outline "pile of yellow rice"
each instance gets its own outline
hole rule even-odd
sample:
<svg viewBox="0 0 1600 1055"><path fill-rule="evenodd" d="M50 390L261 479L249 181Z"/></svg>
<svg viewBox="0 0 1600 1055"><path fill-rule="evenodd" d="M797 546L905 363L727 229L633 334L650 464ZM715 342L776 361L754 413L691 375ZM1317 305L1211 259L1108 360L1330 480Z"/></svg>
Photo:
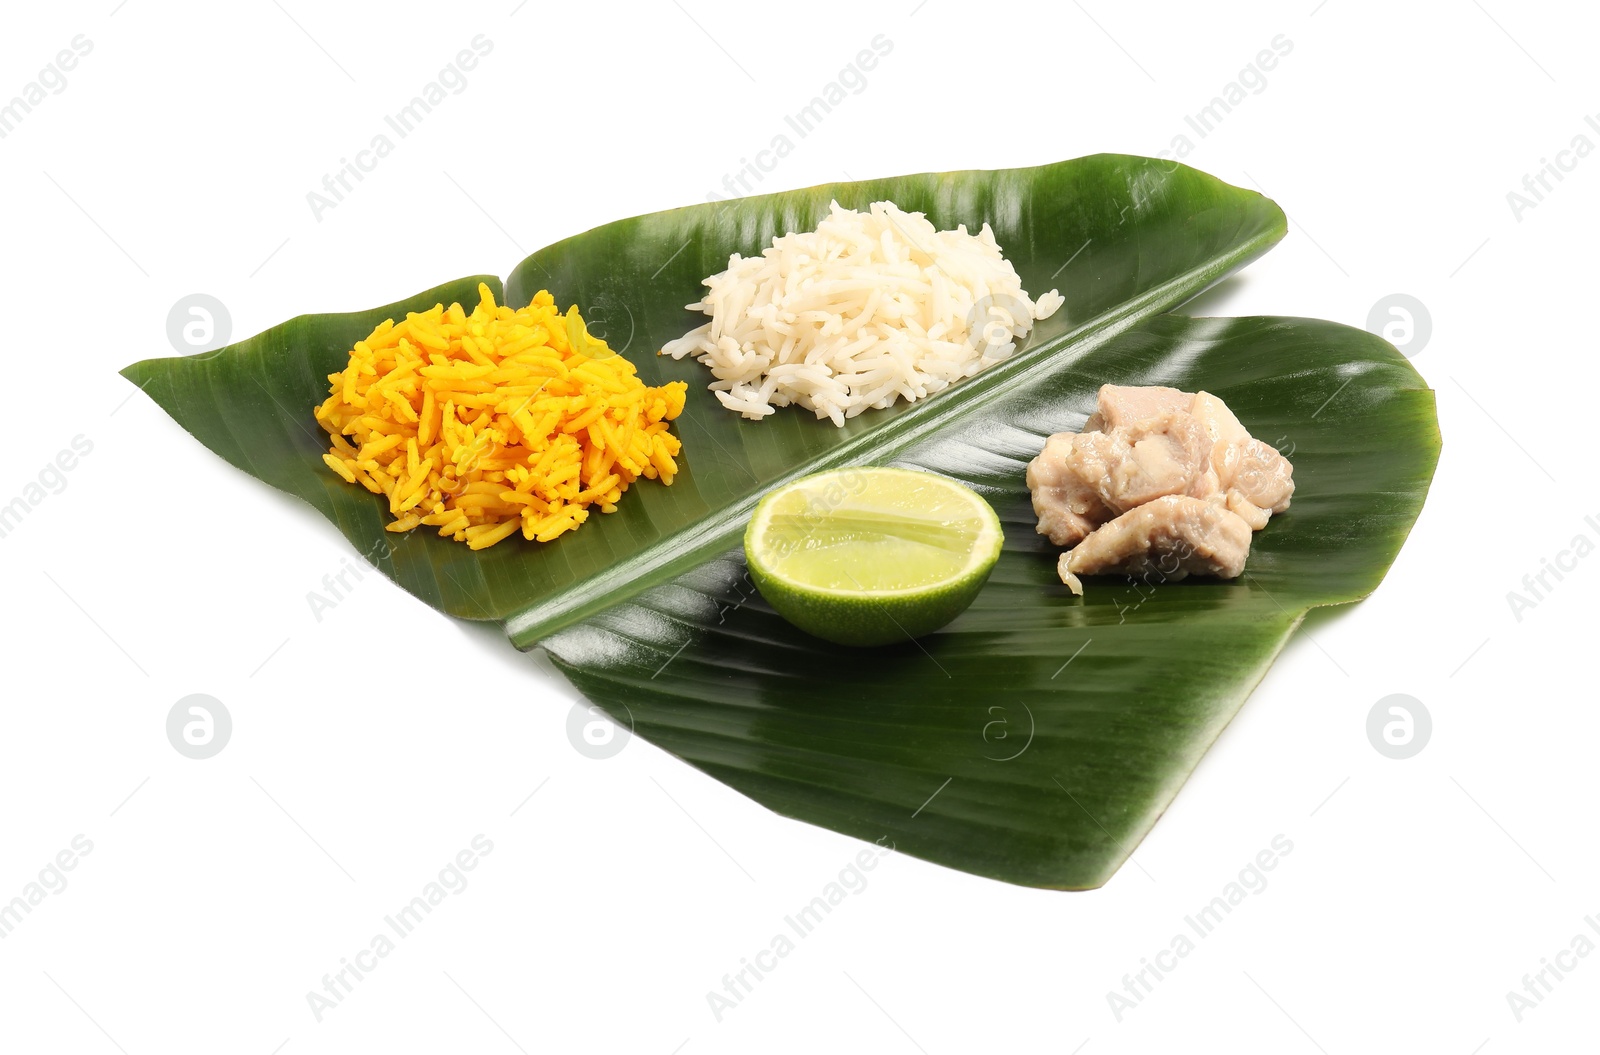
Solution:
<svg viewBox="0 0 1600 1055"><path fill-rule="evenodd" d="M686 385L678 381L653 389L637 379L635 366L589 334L575 305L563 316L548 291L540 291L525 309L497 306L487 285L479 285L480 302L469 316L458 303L408 315L398 325L389 319L353 347L345 370L329 375L330 396L314 413L332 441L324 462L343 479L388 497L395 533L427 525L475 550L493 546L519 529L526 539L546 542L584 523L592 505L609 514L629 485L641 475L671 484L681 443L667 429L684 408Z"/></svg>

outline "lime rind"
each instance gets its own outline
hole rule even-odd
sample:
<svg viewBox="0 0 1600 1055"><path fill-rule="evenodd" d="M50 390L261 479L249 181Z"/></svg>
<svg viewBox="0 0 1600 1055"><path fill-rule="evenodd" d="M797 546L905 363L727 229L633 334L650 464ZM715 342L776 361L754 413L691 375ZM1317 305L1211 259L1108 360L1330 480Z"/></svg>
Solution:
<svg viewBox="0 0 1600 1055"><path fill-rule="evenodd" d="M746 559L754 583L771 606L794 625L818 637L845 645L880 645L922 636L950 622L976 598L1000 554L1004 537L998 516L986 500L963 485L933 473L887 468L845 468L808 476L768 495L757 506L745 536ZM825 574L836 583L840 572L854 582L882 577L884 550L898 547L913 564L919 551L931 555L925 562L937 569L926 580L886 589L819 584L805 575ZM828 550L858 549L858 554L828 554L817 560L796 559L796 549L819 544ZM846 495L838 486L842 478L863 486ZM945 570L939 557L962 556L958 566ZM848 566L852 556L858 561L854 574Z"/></svg>

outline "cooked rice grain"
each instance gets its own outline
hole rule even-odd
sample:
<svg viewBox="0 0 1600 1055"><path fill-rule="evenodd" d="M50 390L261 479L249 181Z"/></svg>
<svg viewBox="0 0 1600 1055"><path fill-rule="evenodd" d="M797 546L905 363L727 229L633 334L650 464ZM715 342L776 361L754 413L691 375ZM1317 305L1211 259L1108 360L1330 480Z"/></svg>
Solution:
<svg viewBox="0 0 1600 1055"><path fill-rule="evenodd" d="M663 347L662 353L678 359L691 354L713 371L712 391L725 407L758 420L793 402L838 425L866 410L923 398L1010 356L1036 320L1051 316L1065 301L1055 289L1031 301L1012 265L1004 259L988 224L975 236L963 227L941 233L920 213L906 213L887 201L874 203L866 214L836 204L814 232L781 235L757 258L730 257L728 269L705 280L707 295L689 308L711 314L711 321Z"/></svg>
<svg viewBox="0 0 1600 1055"><path fill-rule="evenodd" d="M525 309L497 306L487 285L479 285L480 304L468 316L458 303L407 315L399 325L388 319L352 349L345 370L329 375L330 396L314 413L332 441L324 460L341 478L388 497L394 533L427 525L475 550L495 545L519 529L527 540L549 541L585 522L593 505L612 513L623 492L641 475L671 484L681 443L667 428L683 409L687 385L678 381L653 389L639 381L634 365L588 334L576 306L561 315L548 291L540 291Z"/></svg>

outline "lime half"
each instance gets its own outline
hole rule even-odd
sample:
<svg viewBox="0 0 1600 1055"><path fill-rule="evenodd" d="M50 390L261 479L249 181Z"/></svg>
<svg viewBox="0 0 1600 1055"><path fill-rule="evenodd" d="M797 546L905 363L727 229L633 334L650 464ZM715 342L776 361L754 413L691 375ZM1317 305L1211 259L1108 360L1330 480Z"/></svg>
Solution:
<svg viewBox="0 0 1600 1055"><path fill-rule="evenodd" d="M969 488L933 473L889 468L845 468L807 476L770 493L757 506L744 538L746 559L754 584L775 610L799 628L819 638L850 646L875 646L919 637L946 625L974 601L1000 554L1003 538L999 518L987 502Z"/></svg>

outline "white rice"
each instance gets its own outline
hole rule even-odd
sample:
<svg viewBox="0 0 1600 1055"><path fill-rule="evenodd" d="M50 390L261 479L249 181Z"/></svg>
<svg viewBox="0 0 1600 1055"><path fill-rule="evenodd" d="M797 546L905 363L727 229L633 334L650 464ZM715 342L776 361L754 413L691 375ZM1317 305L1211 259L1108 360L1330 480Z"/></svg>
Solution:
<svg viewBox="0 0 1600 1055"><path fill-rule="evenodd" d="M815 232L782 235L756 259L732 255L727 270L704 280L709 293L688 308L710 314L711 321L663 347L661 353L680 359L691 354L710 368L715 379L709 387L725 407L757 420L795 403L838 425L866 410L924 398L1009 357L1037 320L1050 316L1065 302L1055 288L1031 301L1012 265L1004 259L987 222L976 236L963 226L941 233L920 213L905 213L888 201L873 203L866 214L834 204Z"/></svg>

